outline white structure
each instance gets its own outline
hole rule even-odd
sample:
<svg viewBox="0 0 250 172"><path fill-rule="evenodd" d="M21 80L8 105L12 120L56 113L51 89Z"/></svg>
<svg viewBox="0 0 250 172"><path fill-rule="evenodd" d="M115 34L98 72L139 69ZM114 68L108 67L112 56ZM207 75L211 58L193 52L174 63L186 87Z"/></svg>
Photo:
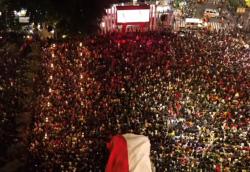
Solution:
<svg viewBox="0 0 250 172"><path fill-rule="evenodd" d="M102 23L101 21L100 26L102 33L106 33L109 32L123 30L124 32L124 27L128 26L130 28L141 28L143 27L142 31L143 30L157 30L160 22L160 19L162 14L168 14L167 21L168 19L167 23L168 27L172 25L173 19L173 11L170 5L163 5L159 4L159 5L154 4L134 5L123 4L119 5L118 4L114 4L111 8L107 9L106 10L106 14L103 18ZM137 0L135 0L134 3L137 3ZM164 0L164 3L168 1ZM146 9L145 6L149 6Z"/></svg>
<svg viewBox="0 0 250 172"><path fill-rule="evenodd" d="M136 6L130 5L114 5L110 8L106 10L106 15L104 16L100 26L103 33L111 32L117 30L124 30L124 27L131 26L135 26L140 27L147 28L147 30L155 30L156 28L156 7L153 3L153 5L134 5Z"/></svg>
<svg viewBox="0 0 250 172"><path fill-rule="evenodd" d="M199 24L203 23L201 19L197 18L186 18L185 21L187 23L195 23Z"/></svg>

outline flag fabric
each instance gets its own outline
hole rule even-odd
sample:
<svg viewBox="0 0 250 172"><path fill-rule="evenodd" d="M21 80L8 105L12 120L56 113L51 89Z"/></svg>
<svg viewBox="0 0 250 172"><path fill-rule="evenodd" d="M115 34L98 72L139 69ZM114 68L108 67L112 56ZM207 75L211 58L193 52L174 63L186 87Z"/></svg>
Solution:
<svg viewBox="0 0 250 172"><path fill-rule="evenodd" d="M148 137L141 135L129 134L125 134L123 135L117 135L112 137L111 141L107 144L107 148L108 148L110 152L109 159L106 166L106 172L152 172L152 170L150 158L150 142L148 138Z"/></svg>

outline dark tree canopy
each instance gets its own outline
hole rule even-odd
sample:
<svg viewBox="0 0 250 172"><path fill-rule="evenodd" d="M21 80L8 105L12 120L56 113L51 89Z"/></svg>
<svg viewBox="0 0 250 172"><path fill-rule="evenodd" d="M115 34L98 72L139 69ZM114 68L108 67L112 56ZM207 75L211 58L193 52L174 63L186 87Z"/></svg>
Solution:
<svg viewBox="0 0 250 172"><path fill-rule="evenodd" d="M115 0L31 0L0 0L0 6L13 10L17 10L23 8L27 8L28 12L30 15L32 22L39 22L43 21L52 24L50 25L55 25L59 32L64 33L69 33L76 34L80 32L83 33L90 33L95 31L98 27L105 10L111 3L115 2Z"/></svg>

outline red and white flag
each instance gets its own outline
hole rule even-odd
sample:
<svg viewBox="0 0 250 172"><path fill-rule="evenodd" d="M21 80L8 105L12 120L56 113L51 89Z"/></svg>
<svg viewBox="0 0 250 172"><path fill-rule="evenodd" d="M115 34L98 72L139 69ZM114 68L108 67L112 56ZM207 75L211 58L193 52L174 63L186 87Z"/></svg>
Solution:
<svg viewBox="0 0 250 172"><path fill-rule="evenodd" d="M106 166L106 172L152 172L152 170L150 158L150 142L148 138L148 137L141 135L129 134L125 134L123 135L119 135L113 136L111 140L107 145L108 148L110 152L110 154L108 162Z"/></svg>

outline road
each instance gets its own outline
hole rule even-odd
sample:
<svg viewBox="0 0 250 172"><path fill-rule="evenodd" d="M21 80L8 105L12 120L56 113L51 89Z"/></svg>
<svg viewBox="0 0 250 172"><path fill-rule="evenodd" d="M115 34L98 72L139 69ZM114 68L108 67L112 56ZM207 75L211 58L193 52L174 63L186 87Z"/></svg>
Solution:
<svg viewBox="0 0 250 172"><path fill-rule="evenodd" d="M234 28L237 24L237 19L232 13L228 11L226 3L221 3L221 0L207 0L207 2L202 3L198 3L190 1L184 9L185 9L185 17L190 17L203 19L203 16L205 9L218 9L219 13L220 11L220 16L215 18L210 18L208 22L208 24L212 30L229 29L230 29ZM181 27L183 27L183 25L185 25L184 19L183 19L175 22L174 27L174 29Z"/></svg>

